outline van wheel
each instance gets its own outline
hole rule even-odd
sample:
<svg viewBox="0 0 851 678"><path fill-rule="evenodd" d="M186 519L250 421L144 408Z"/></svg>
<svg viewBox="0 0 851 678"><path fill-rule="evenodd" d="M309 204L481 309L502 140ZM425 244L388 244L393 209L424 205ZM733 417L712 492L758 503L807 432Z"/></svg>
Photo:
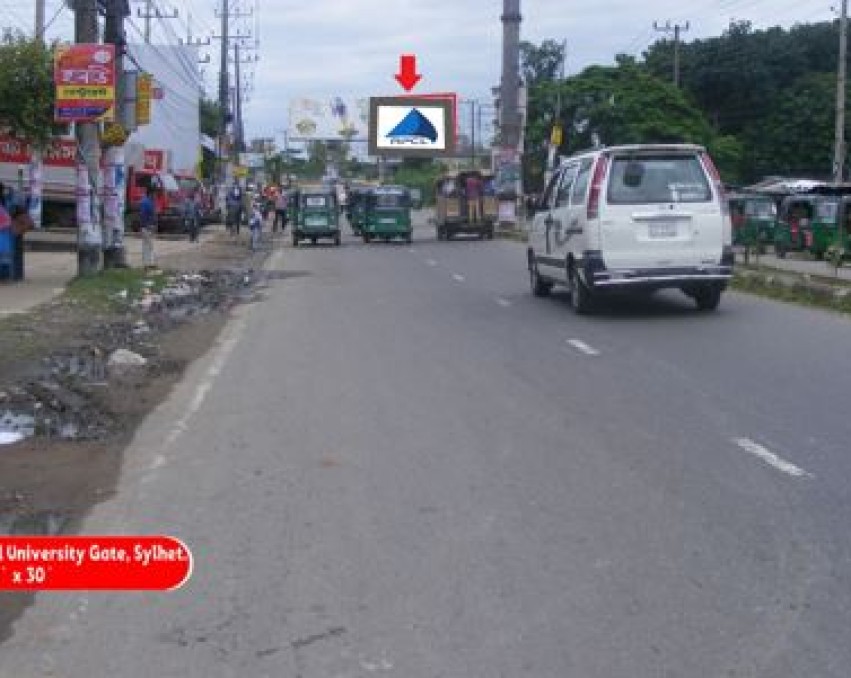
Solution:
<svg viewBox="0 0 851 678"><path fill-rule="evenodd" d="M784 259L786 256L787 251L786 250L782 245L775 245L775 255L779 258Z"/></svg>
<svg viewBox="0 0 851 678"><path fill-rule="evenodd" d="M575 266L569 265L570 294L571 304L575 312L580 315L584 315L591 312L593 303L591 292L582 281Z"/></svg>
<svg viewBox="0 0 851 678"><path fill-rule="evenodd" d="M707 286L695 290L693 297L698 309L702 311L711 311L717 309L722 295L722 290L717 287Z"/></svg>
<svg viewBox="0 0 851 678"><path fill-rule="evenodd" d="M537 297L545 297L549 295L553 287L553 283L546 280L541 277L538 271L537 265L530 255L529 262L529 267L530 285L533 295Z"/></svg>

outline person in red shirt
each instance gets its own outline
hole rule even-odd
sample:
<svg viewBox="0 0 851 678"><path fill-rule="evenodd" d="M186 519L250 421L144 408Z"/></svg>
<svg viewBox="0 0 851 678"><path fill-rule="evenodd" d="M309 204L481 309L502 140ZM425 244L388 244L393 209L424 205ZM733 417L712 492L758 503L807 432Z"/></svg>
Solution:
<svg viewBox="0 0 851 678"><path fill-rule="evenodd" d="M469 175L465 181L465 193L467 202L468 220L470 224L480 223L481 219L481 200L483 187L481 179L475 175Z"/></svg>

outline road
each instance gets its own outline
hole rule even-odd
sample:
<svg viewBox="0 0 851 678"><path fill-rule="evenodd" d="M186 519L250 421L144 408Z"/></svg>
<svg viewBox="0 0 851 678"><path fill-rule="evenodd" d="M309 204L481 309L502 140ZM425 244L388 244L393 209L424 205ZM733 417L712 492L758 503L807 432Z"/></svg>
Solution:
<svg viewBox="0 0 851 678"><path fill-rule="evenodd" d="M41 594L0 650L0 676L210 676L332 678L345 676L610 678L751 677L847 678L851 660L851 492L851 422L847 413L851 322L836 315L729 292L716 313L700 314L684 296L667 292L640 303L612 302L591 318L574 316L564 293L540 300L528 293L522 245L508 242L437 241L422 227L412 245L366 245L347 237L343 247L284 247L272 254L266 300L240 308L213 350L194 365L172 397L143 423L128 451L117 496L98 506L84 525L85 533L171 533L192 546L196 569L188 586L172 594Z"/></svg>

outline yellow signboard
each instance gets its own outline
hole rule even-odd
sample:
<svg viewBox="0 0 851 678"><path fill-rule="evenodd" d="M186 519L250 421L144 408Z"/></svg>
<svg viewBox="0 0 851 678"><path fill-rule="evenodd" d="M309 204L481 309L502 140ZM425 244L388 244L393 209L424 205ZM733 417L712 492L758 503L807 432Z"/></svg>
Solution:
<svg viewBox="0 0 851 678"><path fill-rule="evenodd" d="M137 125L148 125L151 121L151 103L153 87L153 78L151 74L142 73L137 77L136 108L136 121Z"/></svg>
<svg viewBox="0 0 851 678"><path fill-rule="evenodd" d="M553 146L561 146L563 139L563 130L561 124L555 124L552 129L550 141Z"/></svg>
<svg viewBox="0 0 851 678"><path fill-rule="evenodd" d="M243 178L247 177L248 173L248 168L245 166L241 166L237 165L233 167L233 176L239 178Z"/></svg>

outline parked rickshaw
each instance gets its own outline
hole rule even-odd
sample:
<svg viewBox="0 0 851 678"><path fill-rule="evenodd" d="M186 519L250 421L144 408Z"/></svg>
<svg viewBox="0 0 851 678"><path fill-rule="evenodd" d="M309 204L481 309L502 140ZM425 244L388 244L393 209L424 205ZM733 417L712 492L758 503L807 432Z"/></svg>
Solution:
<svg viewBox="0 0 851 678"><path fill-rule="evenodd" d="M733 230L733 244L751 247L757 247L762 251L767 244L774 243L774 231L777 218L777 204L774 198L769 195L765 195L742 193L735 193L729 196L730 211Z"/></svg>
<svg viewBox="0 0 851 678"><path fill-rule="evenodd" d="M492 238L495 224L498 218L498 203L492 174L473 170L443 174L435 182L436 217L437 240L447 240L460 233L476 234L483 238ZM476 176L482 181L482 192L480 208L481 218L477 223L470 223L469 219L468 198L465 191L466 181L469 176Z"/></svg>
<svg viewBox="0 0 851 678"><path fill-rule="evenodd" d="M401 186L386 186L373 189L365 197L365 211L362 232L363 242L368 243L375 239L380 238L386 242L395 238L400 238L410 243L412 238L411 199L408 189Z"/></svg>
<svg viewBox="0 0 851 678"><path fill-rule="evenodd" d="M809 193L788 196L782 200L775 229L774 244L777 257L784 258L789 251L808 251L817 258L822 258L829 246L837 241L837 225L841 219L840 209L841 195Z"/></svg>
<svg viewBox="0 0 851 678"><path fill-rule="evenodd" d="M296 194L295 200L296 204L292 232L293 246L298 247L300 240L309 239L314 245L320 238L332 239L337 246L341 245L341 235L339 225L339 212L334 190L319 188L301 188Z"/></svg>

